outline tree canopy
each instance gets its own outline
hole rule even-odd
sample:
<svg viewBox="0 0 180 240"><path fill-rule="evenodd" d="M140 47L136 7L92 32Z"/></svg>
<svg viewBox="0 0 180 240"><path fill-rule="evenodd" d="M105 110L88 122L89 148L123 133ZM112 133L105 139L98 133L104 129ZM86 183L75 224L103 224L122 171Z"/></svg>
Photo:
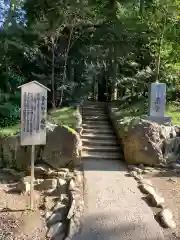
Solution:
<svg viewBox="0 0 180 240"><path fill-rule="evenodd" d="M10 116L12 108L19 109L19 94L16 88L20 83L35 80L39 81L52 89L49 100L53 107L80 102L83 98L99 96L100 100L111 100L127 97L130 102L147 97L148 84L154 81L161 81L168 84L168 100L180 100L180 83L179 76L180 62L179 45L180 29L180 18L179 14L180 6L180 0L75 0L56 1L52 0L12 0L6 1L0 0L0 76L1 80L0 85L1 94L0 105L0 124L8 124L20 115L17 109L17 116ZM7 121L4 120L7 115Z"/></svg>

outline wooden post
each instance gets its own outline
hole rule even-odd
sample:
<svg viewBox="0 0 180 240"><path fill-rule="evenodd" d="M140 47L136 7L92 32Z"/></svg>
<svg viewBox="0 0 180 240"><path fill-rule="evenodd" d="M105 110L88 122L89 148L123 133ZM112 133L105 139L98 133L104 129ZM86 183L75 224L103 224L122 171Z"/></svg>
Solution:
<svg viewBox="0 0 180 240"><path fill-rule="evenodd" d="M34 206L34 170L35 146L38 145L45 145L46 143L46 125L47 103L47 91L51 91L48 88L41 84L36 81L34 81L27 83L20 86L18 87L21 88L21 146L31 146L31 173L30 196L30 209L33 210Z"/></svg>
<svg viewBox="0 0 180 240"><path fill-rule="evenodd" d="M34 206L34 165L35 149L35 145L32 145L31 152L31 182L30 197L30 209L33 210Z"/></svg>

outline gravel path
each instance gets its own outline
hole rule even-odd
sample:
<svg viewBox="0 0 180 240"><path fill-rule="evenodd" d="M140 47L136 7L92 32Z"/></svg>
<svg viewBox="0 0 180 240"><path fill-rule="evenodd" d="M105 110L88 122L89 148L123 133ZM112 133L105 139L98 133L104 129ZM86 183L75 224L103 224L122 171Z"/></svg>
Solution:
<svg viewBox="0 0 180 240"><path fill-rule="evenodd" d="M86 188L84 220L82 226L82 230L75 240L142 240L160 240L165 239L162 230L159 225L155 220L152 211L142 199L142 196L137 187L136 181L132 178L125 176L126 172L126 167L119 161L88 160L84 162L84 167L86 183L85 182Z"/></svg>
<svg viewBox="0 0 180 240"><path fill-rule="evenodd" d="M0 240L45 240L46 230L46 225L44 220L41 215L43 215L38 208L40 201L40 192L36 191L34 195L35 211L31 212L26 210L29 204L29 198L30 198L28 194L19 194L10 190L13 189L14 184L3 183L0 180ZM0 173L0 174L2 178L2 173Z"/></svg>

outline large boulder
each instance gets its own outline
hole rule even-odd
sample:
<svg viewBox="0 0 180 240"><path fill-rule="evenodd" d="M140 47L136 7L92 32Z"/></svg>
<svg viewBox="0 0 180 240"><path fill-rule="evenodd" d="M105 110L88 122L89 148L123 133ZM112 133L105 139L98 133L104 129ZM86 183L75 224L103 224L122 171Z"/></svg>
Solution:
<svg viewBox="0 0 180 240"><path fill-rule="evenodd" d="M74 130L66 126L58 126L53 129L53 130L48 132L47 135L47 141L45 146L41 153L41 156L43 160L44 161L49 165L56 169L68 166L68 164L74 165L78 164L80 152L81 144L81 140L79 134Z"/></svg>
<svg viewBox="0 0 180 240"><path fill-rule="evenodd" d="M22 147L20 144L20 137L18 136L8 136L10 137L5 137L0 139L0 166L2 167L13 168L19 170L23 170L21 171L27 170L30 165L31 157L31 150L30 146L26 147ZM38 148L38 147L36 147L35 157L36 159Z"/></svg>
<svg viewBox="0 0 180 240"><path fill-rule="evenodd" d="M166 161L163 151L164 141L168 139L172 138L176 136L176 133L173 126L165 126L155 123L144 120L139 120L136 124L132 125L130 125L125 135L123 135L122 140L124 151L125 160L130 164L140 164L155 165L161 163L165 163Z"/></svg>
<svg viewBox="0 0 180 240"><path fill-rule="evenodd" d="M180 137L175 137L173 138L172 138L164 140L163 145L163 153L164 157L168 163L175 162L179 161L180 159Z"/></svg>
<svg viewBox="0 0 180 240"><path fill-rule="evenodd" d="M58 168L65 167L70 163L76 165L79 163L79 158L81 147L81 142L80 135L74 130L68 127L64 126L58 126L55 124L48 122L46 127L47 131L47 141L45 146L36 146L35 155L35 160L42 160L50 166L54 168ZM12 168L23 171L29 171L31 159L31 146L24 147L20 145L20 135L13 135L15 136L3 137L0 138L0 167Z"/></svg>

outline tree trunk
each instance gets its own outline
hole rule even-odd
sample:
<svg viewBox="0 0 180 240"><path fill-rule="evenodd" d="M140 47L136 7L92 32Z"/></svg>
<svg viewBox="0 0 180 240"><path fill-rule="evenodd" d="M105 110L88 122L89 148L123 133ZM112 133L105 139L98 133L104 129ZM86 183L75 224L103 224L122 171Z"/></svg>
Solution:
<svg viewBox="0 0 180 240"><path fill-rule="evenodd" d="M166 25L167 17L166 15L164 20L162 32L159 42L159 47L158 52L157 65L156 80L157 83L159 80L160 67L161 63L161 50L163 42Z"/></svg>
<svg viewBox="0 0 180 240"><path fill-rule="evenodd" d="M143 14L144 6L144 0L140 0L140 10L139 8L140 12L140 16L141 15Z"/></svg>
<svg viewBox="0 0 180 240"><path fill-rule="evenodd" d="M51 80L52 94L52 108L56 108L55 99L55 86L54 75L54 71L55 57L54 44L54 40L52 37L52 73Z"/></svg>
<svg viewBox="0 0 180 240"><path fill-rule="evenodd" d="M62 83L60 91L60 97L59 108L62 104L64 93L64 85L66 77L66 71L68 58L71 42L72 36L74 28L76 18L74 18L72 22L72 27L70 32L69 41L68 39L68 44L66 52L65 61L64 65L63 76Z"/></svg>

